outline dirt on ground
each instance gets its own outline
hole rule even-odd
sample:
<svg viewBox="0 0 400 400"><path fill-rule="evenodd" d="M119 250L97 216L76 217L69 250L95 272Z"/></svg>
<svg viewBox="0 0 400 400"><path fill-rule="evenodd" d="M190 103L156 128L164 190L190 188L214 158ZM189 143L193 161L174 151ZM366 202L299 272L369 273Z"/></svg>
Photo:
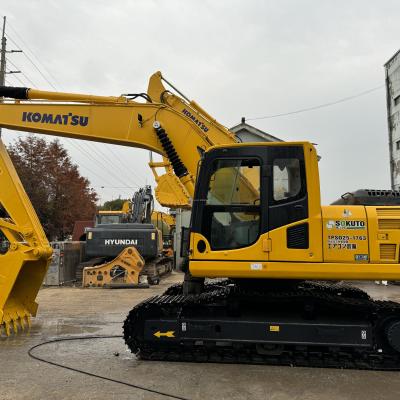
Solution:
<svg viewBox="0 0 400 400"><path fill-rule="evenodd" d="M126 289L116 290L69 288L65 287L43 288L38 295L39 314L33 321L30 331L6 338L0 338L0 400L73 399L171 399L168 394L187 399L200 400L204 399L299 400L368 400L398 400L400 396L400 374L396 372L380 372L348 370L241 365L176 363L141 361L131 354L121 338L83 340L54 343L35 349L34 355L75 368L164 393L163 395L66 370L29 358L28 351L31 347L47 340L80 335L121 335L123 322L129 310L136 304L148 297L162 292L171 284L182 280L182 275L174 273L159 285L146 289ZM373 283L359 284L374 297L400 301L400 286L377 286Z"/></svg>

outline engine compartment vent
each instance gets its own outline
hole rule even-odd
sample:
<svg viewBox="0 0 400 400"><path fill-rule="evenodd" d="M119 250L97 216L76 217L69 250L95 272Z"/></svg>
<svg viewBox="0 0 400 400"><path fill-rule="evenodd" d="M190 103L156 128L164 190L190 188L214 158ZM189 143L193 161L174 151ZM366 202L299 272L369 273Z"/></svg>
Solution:
<svg viewBox="0 0 400 400"><path fill-rule="evenodd" d="M398 208L377 208L376 211L378 217L395 217L400 218L400 209Z"/></svg>
<svg viewBox="0 0 400 400"><path fill-rule="evenodd" d="M395 244L380 244L380 257L382 260L386 260L395 261L396 259L396 255L397 245Z"/></svg>
<svg viewBox="0 0 400 400"><path fill-rule="evenodd" d="M378 228L381 230L387 230L400 229L400 219L379 219L378 222Z"/></svg>

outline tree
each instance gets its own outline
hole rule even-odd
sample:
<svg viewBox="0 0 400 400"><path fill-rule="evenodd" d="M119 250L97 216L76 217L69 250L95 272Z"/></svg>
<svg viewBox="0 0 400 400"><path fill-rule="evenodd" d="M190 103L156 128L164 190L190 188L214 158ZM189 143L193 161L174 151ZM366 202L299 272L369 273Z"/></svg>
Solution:
<svg viewBox="0 0 400 400"><path fill-rule="evenodd" d="M49 143L43 139L32 135L25 138L19 138L7 148L20 178L43 226L49 240L63 240L72 233L75 220L85 220L94 218L96 208L97 194L90 186L90 182L80 175L78 168L71 160L67 151L57 139Z"/></svg>
<svg viewBox="0 0 400 400"><path fill-rule="evenodd" d="M128 200L129 199L123 199L119 198L113 200L107 201L99 208L100 210L109 211L118 211L122 209L124 202Z"/></svg>

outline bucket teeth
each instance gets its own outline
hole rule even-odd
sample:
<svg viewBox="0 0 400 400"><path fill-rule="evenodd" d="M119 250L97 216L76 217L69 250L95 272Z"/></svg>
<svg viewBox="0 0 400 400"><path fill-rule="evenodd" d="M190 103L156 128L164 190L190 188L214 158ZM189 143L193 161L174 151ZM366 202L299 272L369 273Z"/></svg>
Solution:
<svg viewBox="0 0 400 400"><path fill-rule="evenodd" d="M13 333L18 335L18 332L29 331L31 324L30 315L26 313L19 313L14 315L14 312L13 315L8 315L3 321L0 325L0 336L4 335L9 336Z"/></svg>
<svg viewBox="0 0 400 400"><path fill-rule="evenodd" d="M17 322L14 318L12 321L12 322L14 330L15 335L16 334L18 333L18 329Z"/></svg>
<svg viewBox="0 0 400 400"><path fill-rule="evenodd" d="M5 331L6 335L9 336L10 336L10 324L7 322L4 323Z"/></svg>

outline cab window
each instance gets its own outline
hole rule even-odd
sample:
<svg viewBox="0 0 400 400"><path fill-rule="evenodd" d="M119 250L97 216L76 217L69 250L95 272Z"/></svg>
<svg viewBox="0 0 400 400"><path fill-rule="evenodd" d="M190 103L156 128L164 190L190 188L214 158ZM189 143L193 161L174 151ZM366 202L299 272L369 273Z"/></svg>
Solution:
<svg viewBox="0 0 400 400"><path fill-rule="evenodd" d="M255 242L259 236L260 230L260 163L258 159L242 159L238 160L226 159L214 160L209 183L202 228L202 232L209 242L213 250L233 249L248 246Z"/></svg>
<svg viewBox="0 0 400 400"><path fill-rule="evenodd" d="M273 163L273 196L275 201L285 201L294 198L299 195L301 188L301 172L299 159L295 158L276 158Z"/></svg>
<svg viewBox="0 0 400 400"><path fill-rule="evenodd" d="M97 218L98 222L96 223L101 224L117 224L121 222L121 218L120 215L99 215Z"/></svg>

